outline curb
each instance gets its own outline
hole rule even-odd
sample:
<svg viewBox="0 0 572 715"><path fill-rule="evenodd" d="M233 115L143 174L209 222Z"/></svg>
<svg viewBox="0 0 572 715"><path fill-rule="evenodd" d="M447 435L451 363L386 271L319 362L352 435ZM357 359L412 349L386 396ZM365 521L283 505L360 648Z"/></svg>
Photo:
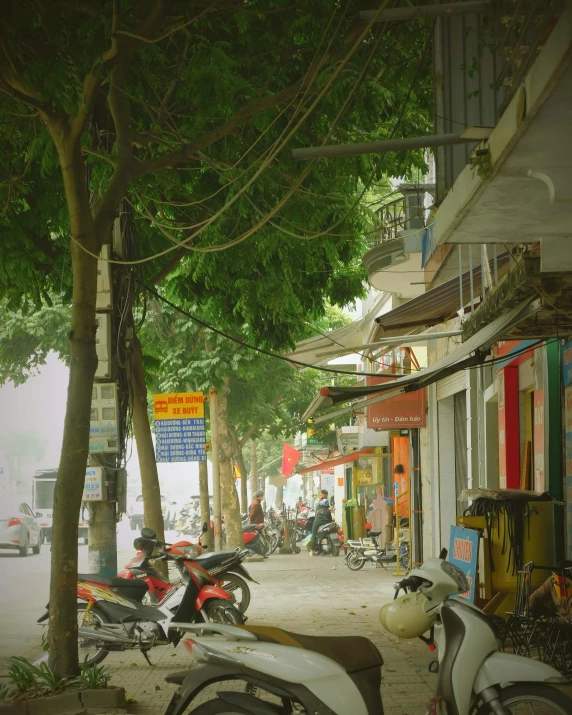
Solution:
<svg viewBox="0 0 572 715"><path fill-rule="evenodd" d="M109 689L87 690L57 695L14 703L0 704L0 715L66 715L81 715L88 710L99 711L121 709L126 707L125 688L107 688Z"/></svg>

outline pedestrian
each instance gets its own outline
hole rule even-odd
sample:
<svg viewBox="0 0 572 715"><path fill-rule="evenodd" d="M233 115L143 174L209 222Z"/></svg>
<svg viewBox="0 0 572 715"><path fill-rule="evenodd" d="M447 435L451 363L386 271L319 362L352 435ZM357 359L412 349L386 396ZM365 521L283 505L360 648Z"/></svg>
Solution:
<svg viewBox="0 0 572 715"><path fill-rule="evenodd" d="M265 518L263 509L261 504L264 497L264 493L261 489L253 495L253 499L249 509L248 518L249 516L249 523L254 524L260 524L264 523Z"/></svg>
<svg viewBox="0 0 572 715"><path fill-rule="evenodd" d="M328 497L328 491L324 489L321 490L320 497L314 506L315 514L314 521L312 527L311 552L314 556L319 553L317 549L317 532L320 527L332 521L332 517L330 509L330 505Z"/></svg>

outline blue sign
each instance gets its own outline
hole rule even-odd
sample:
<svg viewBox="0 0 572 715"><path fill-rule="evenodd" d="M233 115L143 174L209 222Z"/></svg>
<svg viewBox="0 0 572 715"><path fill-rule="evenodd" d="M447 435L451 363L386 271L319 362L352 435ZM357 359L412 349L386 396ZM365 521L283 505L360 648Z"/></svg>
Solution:
<svg viewBox="0 0 572 715"><path fill-rule="evenodd" d="M475 598L478 557L479 535L476 530L461 527L451 526L450 537L449 562L461 569L466 576L470 586L470 591L460 595L474 604Z"/></svg>
<svg viewBox="0 0 572 715"><path fill-rule="evenodd" d="M157 462L173 462L206 461L206 431L204 418L186 418L170 420L155 420L155 427L156 442L155 449Z"/></svg>

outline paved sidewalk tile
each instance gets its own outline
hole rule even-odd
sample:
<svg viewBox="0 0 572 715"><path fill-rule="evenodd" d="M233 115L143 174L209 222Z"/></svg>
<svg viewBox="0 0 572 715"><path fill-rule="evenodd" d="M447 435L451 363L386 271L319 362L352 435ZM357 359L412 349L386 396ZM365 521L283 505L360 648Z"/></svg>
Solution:
<svg viewBox="0 0 572 715"><path fill-rule="evenodd" d="M272 625L309 635L366 635L380 650L384 659L382 690L385 715L418 715L424 712L424 704L431 695L434 678L426 669L433 656L421 641L401 641L386 634L380 625L378 616L380 607L393 598L394 578L389 570L365 568L358 572L350 572L341 558L328 557L312 558L306 553L289 556L276 554L264 562L248 564L248 570L260 584L251 584L252 598L248 614L250 624ZM165 675L189 667L191 659L184 647L158 647L149 653L154 667L149 666L139 651L110 654L104 663L113 675L112 683L126 687L127 695L137 702L129 704L129 713L136 715L162 714L176 686L165 683ZM221 686L211 686L195 704L214 698Z"/></svg>

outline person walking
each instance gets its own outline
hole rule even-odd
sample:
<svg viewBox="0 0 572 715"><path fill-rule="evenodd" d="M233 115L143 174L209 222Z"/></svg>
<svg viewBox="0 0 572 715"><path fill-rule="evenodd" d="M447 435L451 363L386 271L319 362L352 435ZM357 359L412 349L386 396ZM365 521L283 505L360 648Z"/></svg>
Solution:
<svg viewBox="0 0 572 715"><path fill-rule="evenodd" d="M314 506L315 512L314 521L312 527L311 553L316 556L319 552L317 549L317 532L320 527L327 523L331 522L332 518L328 496L328 491L324 489L321 490L320 497Z"/></svg>
<svg viewBox="0 0 572 715"><path fill-rule="evenodd" d="M265 520L264 513L262 506L262 501L264 497L264 492L260 490L253 495L253 499L249 509L248 515L250 524L263 524Z"/></svg>

